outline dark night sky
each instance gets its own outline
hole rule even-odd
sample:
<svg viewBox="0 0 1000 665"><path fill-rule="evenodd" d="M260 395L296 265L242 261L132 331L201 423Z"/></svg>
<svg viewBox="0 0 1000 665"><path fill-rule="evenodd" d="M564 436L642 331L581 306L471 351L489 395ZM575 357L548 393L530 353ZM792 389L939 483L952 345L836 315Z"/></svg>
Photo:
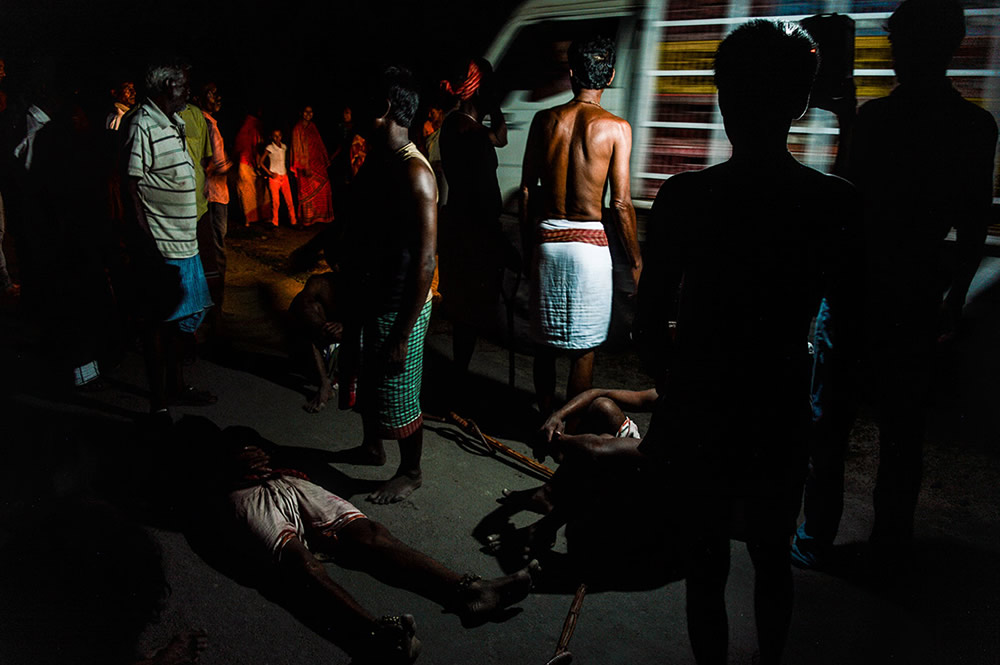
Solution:
<svg viewBox="0 0 1000 665"><path fill-rule="evenodd" d="M342 101L355 78L369 67L390 63L410 66L428 85L440 78L461 54L480 54L519 0L488 2L449 0L376 2L372 0L308 0L284 3L230 0L163 3L146 0L0 0L0 51L8 59L8 88L23 86L34 61L41 59L74 71L83 88L101 91L100 100L117 76L131 76L138 82L151 54L178 54L192 61L195 78L208 77L218 80L229 101L229 113L237 113L236 107L260 98L273 108L292 108L307 102L318 106L318 122L326 109Z"/></svg>

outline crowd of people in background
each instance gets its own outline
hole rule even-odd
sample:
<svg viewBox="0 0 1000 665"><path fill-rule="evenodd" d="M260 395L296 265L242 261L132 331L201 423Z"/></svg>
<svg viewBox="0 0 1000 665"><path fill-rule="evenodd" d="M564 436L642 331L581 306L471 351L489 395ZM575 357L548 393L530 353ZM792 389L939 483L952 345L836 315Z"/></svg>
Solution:
<svg viewBox="0 0 1000 665"><path fill-rule="evenodd" d="M843 129L836 176L799 165L786 148L790 125L807 110L819 56L813 38L799 26L754 20L723 39L715 58L715 83L733 157L721 164L670 178L658 192L641 251L630 188L631 127L600 104L615 75L615 45L604 36L575 42L568 52L573 99L536 115L527 138L520 192L520 252L503 236L496 167L509 133L487 61L460 60L430 104L421 101L412 73L394 66L374 74L325 135L314 106L304 105L291 130L252 107L238 128L218 128L223 93L212 79L175 60L152 63L141 86L125 79L111 86L110 108L88 113L66 71L40 68L20 100L0 95L0 234L12 234L20 284L13 283L0 253L0 288L33 318L64 379L82 390L100 387L102 366L138 337L147 367L152 421L169 429L171 405L212 405L219 397L185 382L182 368L197 335L219 335L225 282L227 233L256 224L327 225L301 252L322 252L331 271L311 278L291 306L296 338L319 387L306 409L318 413L335 393L357 390L365 440L337 458L351 464L385 465L384 439L398 441L400 466L367 500L380 504L400 502L421 487L423 347L434 304L453 322L455 392L463 391L476 342L497 304L503 269L514 265L530 276L538 457L552 456L563 464L552 482L503 500L544 515L515 539L526 560L543 552L566 521L610 523L600 491L628 494L626 504L663 506L653 524L631 525L648 541L655 532L683 542L689 635L698 665L725 664L728 646L725 592L732 538L746 543L755 570L754 601L760 664L781 663L793 606L791 563L818 569L829 564L842 506L844 450L859 399L868 397L878 413L881 451L870 564L874 573L890 575L912 547L914 510L920 484L922 421L934 344L954 334L988 227L997 128L991 116L960 97L944 74L965 32L962 8L952 1L906 0L888 22L899 87L855 112L853 97L836 108ZM242 432L230 447L241 468L231 498L278 484L306 514L273 524L251 514L244 525L285 574L310 590L303 607L337 607L359 630L329 632L361 662L412 662L418 651L412 616L375 619L315 568L312 551L334 546L338 532L352 556L377 556L371 571L476 619L524 597L537 567L492 582L464 578L402 544L348 503L270 467L270 455ZM620 243L639 303L634 337L655 386L623 391L593 389L594 351L608 338L613 292L610 243ZM556 404L556 356L571 361L565 406ZM959 233L953 265L943 272L943 237L954 226ZM627 410L653 411L652 427L641 437ZM808 330L819 311L811 402ZM797 525L805 485L806 522Z"/></svg>

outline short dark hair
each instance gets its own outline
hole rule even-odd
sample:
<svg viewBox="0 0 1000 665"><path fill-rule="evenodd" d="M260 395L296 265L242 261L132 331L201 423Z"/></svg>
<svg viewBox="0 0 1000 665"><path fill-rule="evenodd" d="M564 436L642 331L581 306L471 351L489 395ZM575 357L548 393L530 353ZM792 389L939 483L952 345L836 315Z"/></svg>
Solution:
<svg viewBox="0 0 1000 665"><path fill-rule="evenodd" d="M807 97L811 89L819 61L817 45L806 31L794 23L756 19L739 26L721 42L715 56L715 83L720 92L724 91L750 96L764 104L782 105L791 99Z"/></svg>
<svg viewBox="0 0 1000 665"><path fill-rule="evenodd" d="M389 66L382 71L371 91L371 97L381 99L387 99L390 104L389 118L401 126L409 128L414 121L420 100L418 89L413 74L405 68L394 66Z"/></svg>
<svg viewBox="0 0 1000 665"><path fill-rule="evenodd" d="M610 83L614 72L615 58L615 50L613 41L609 38L604 36L597 36L590 39L572 42L568 54L569 65L572 71L572 79L580 88L598 90L606 88Z"/></svg>

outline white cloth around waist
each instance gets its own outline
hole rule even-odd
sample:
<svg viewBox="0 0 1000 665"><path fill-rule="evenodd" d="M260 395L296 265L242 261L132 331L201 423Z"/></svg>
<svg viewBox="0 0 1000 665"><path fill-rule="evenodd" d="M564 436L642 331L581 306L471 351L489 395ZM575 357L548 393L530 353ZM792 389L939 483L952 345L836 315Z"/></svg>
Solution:
<svg viewBox="0 0 1000 665"><path fill-rule="evenodd" d="M613 287L613 270L609 247L583 242L543 242L537 244L533 268L532 309L532 330L535 341L545 346L569 350L583 350L595 348L606 340L611 318ZM544 220L538 226L539 231L554 231L577 230L603 232L603 224L599 221Z"/></svg>

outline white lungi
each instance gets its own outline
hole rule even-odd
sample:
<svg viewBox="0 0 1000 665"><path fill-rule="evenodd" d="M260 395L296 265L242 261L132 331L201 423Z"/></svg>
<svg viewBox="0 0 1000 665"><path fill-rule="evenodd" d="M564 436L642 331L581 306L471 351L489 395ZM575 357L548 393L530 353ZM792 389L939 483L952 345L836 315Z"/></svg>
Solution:
<svg viewBox="0 0 1000 665"><path fill-rule="evenodd" d="M532 334L537 343L558 349L583 350L595 348L606 340L611 318L613 287L613 271L609 247L586 242L560 241L537 243L533 268L531 308L532 314ZM587 222L560 220L545 220L539 224L538 232L567 232L570 238L573 231L604 234L601 221Z"/></svg>

